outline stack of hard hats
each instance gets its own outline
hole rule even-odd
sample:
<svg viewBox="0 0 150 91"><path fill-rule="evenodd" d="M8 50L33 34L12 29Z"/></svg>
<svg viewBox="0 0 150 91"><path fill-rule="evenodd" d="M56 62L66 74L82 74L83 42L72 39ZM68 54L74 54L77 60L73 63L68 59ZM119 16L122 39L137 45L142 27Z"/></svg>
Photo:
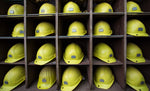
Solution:
<svg viewBox="0 0 150 91"><path fill-rule="evenodd" d="M15 67L9 70L6 74L3 80L3 84L0 89L0 91L10 91L14 89L18 86L23 82L25 81L25 68L22 66L15 66Z"/></svg>
<svg viewBox="0 0 150 91"><path fill-rule="evenodd" d="M64 61L68 64L77 64L81 63L82 59L83 61L84 55L81 48L80 47L80 46L74 43L70 43L72 44L69 44L66 48L64 53L63 56Z"/></svg>
<svg viewBox="0 0 150 91"><path fill-rule="evenodd" d="M13 5L9 7L7 14L8 15L23 15L24 13L24 6L20 4L13 4Z"/></svg>
<svg viewBox="0 0 150 91"><path fill-rule="evenodd" d="M129 66L127 67L126 78L126 83L135 90L138 91L149 91L149 89L146 84L145 81L144 77L140 71L134 67L133 66Z"/></svg>
<svg viewBox="0 0 150 91"><path fill-rule="evenodd" d="M39 10L39 14L49 14L57 12L55 10L55 6L53 4L47 3L43 3L45 4L42 4Z"/></svg>
<svg viewBox="0 0 150 91"><path fill-rule="evenodd" d="M128 43L127 48L127 59L135 63L140 63L145 62L145 58L143 56L142 49L141 51L140 46L139 48L136 44L132 43Z"/></svg>
<svg viewBox="0 0 150 91"><path fill-rule="evenodd" d="M63 13L81 13L80 8L75 2L69 1L70 2L66 3L63 9Z"/></svg>
<svg viewBox="0 0 150 91"><path fill-rule="evenodd" d="M128 21L127 24L127 34L134 36L150 36L146 33L146 29L144 24L140 21L136 19L132 19Z"/></svg>
<svg viewBox="0 0 150 91"><path fill-rule="evenodd" d="M56 71L54 67L50 66L45 66L40 72L38 81L37 86L38 89L44 89L42 90L47 89L48 89L52 87L56 81Z"/></svg>
<svg viewBox="0 0 150 91"><path fill-rule="evenodd" d="M73 91L79 84L82 80L83 77L80 71L77 67L71 66L67 68L64 72L62 76L62 82L61 87L61 91Z"/></svg>
<svg viewBox="0 0 150 91"><path fill-rule="evenodd" d="M100 21L96 23L94 27L94 35L107 35L108 36L112 34L112 31L110 25L105 21Z"/></svg>
<svg viewBox="0 0 150 91"><path fill-rule="evenodd" d="M54 51L56 51L54 45L49 43L46 43L42 45L38 50L36 56L36 60L35 58L34 64L41 65L43 65L53 60L56 56L56 52Z"/></svg>
<svg viewBox="0 0 150 91"><path fill-rule="evenodd" d="M111 70L108 66L101 66L97 67L94 73L94 83L97 88L105 89L109 89L113 84L114 83L114 79L115 79L113 74Z"/></svg>
<svg viewBox="0 0 150 91"><path fill-rule="evenodd" d="M113 12L113 8L112 7L109 3L105 2L103 2L95 6L94 11L96 13L108 13Z"/></svg>
<svg viewBox="0 0 150 91"><path fill-rule="evenodd" d="M138 13L143 12L140 7L136 2L132 1L128 1L127 4L127 12L133 12L131 13L136 12Z"/></svg>
<svg viewBox="0 0 150 91"><path fill-rule="evenodd" d="M5 63L13 63L18 61L24 58L24 45L22 43L18 43L14 45L13 45L9 50L7 54L7 59L5 59Z"/></svg>
<svg viewBox="0 0 150 91"><path fill-rule="evenodd" d="M116 59L115 59L113 51L110 46L105 43L98 43L94 48L94 57L95 57L107 63L112 63L116 62Z"/></svg>

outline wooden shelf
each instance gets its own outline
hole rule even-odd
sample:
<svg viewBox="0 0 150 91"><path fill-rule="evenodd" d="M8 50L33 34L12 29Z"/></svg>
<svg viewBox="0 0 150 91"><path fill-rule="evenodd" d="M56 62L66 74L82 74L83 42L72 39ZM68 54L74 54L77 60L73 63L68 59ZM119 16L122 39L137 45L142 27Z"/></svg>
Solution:
<svg viewBox="0 0 150 91"><path fill-rule="evenodd" d="M80 64L66 64L64 60L62 60L64 59L60 60L60 65L89 65L89 61L87 57L85 58L84 58Z"/></svg>
<svg viewBox="0 0 150 91"><path fill-rule="evenodd" d="M125 36L123 35L117 35L105 36L97 36L93 35L93 38L123 38Z"/></svg>
<svg viewBox="0 0 150 91"><path fill-rule="evenodd" d="M0 15L0 18L21 18L22 17L23 19L24 15Z"/></svg>
<svg viewBox="0 0 150 91"><path fill-rule="evenodd" d="M24 37L0 37L0 39L24 39Z"/></svg>
<svg viewBox="0 0 150 91"><path fill-rule="evenodd" d="M60 36L57 38L62 39L71 39L74 38L72 39L77 38L90 38L90 35L86 35L82 36Z"/></svg>
<svg viewBox="0 0 150 91"><path fill-rule="evenodd" d="M135 63L131 61L127 60L127 64L132 65L150 65L150 60L146 60L146 62L144 63Z"/></svg>
<svg viewBox="0 0 150 91"><path fill-rule="evenodd" d="M24 59L21 60L14 63L5 63L4 61L0 61L0 65L25 65L25 63Z"/></svg>
<svg viewBox="0 0 150 91"><path fill-rule="evenodd" d="M55 39L57 37L55 36L51 36L39 37L32 36L28 36L27 39Z"/></svg>
<svg viewBox="0 0 150 91"><path fill-rule="evenodd" d="M93 13L93 15L124 15L124 12L114 12L112 13Z"/></svg>
<svg viewBox="0 0 150 91"><path fill-rule="evenodd" d="M137 36L127 35L127 38L150 38L150 34L149 36Z"/></svg>
<svg viewBox="0 0 150 91"><path fill-rule="evenodd" d="M99 59L95 58L93 58L93 65L123 65L123 63L118 60L114 63L108 63L104 62Z"/></svg>
<svg viewBox="0 0 150 91"><path fill-rule="evenodd" d="M56 15L55 13L51 14L41 14L43 15L37 14L27 14L27 17L52 17Z"/></svg>
<svg viewBox="0 0 150 91"><path fill-rule="evenodd" d="M82 16L89 15L91 13L87 12L85 13L58 13L59 16Z"/></svg>

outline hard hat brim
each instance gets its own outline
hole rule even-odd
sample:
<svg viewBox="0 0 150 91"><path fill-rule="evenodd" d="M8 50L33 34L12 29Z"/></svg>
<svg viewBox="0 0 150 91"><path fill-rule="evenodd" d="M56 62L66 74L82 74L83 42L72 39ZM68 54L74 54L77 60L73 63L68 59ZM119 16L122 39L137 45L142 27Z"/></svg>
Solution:
<svg viewBox="0 0 150 91"><path fill-rule="evenodd" d="M135 63L144 63L146 61L144 57L140 57L132 58L127 57L127 59Z"/></svg>
<svg viewBox="0 0 150 91"><path fill-rule="evenodd" d="M114 81L114 76L112 76L112 80L109 84L105 84L99 83L94 80L94 83L97 88L106 89L108 89L113 85Z"/></svg>
<svg viewBox="0 0 150 91"><path fill-rule="evenodd" d="M41 65L43 65L53 60L56 56L57 55L53 56L50 60L44 60L36 58L34 62L34 64Z"/></svg>
<svg viewBox="0 0 150 91"><path fill-rule="evenodd" d="M56 81L56 80L51 84L47 83L49 84L43 83L41 85L41 83L39 80L37 86L38 89L44 89L42 90L47 89L48 89L52 87Z"/></svg>
<svg viewBox="0 0 150 91"><path fill-rule="evenodd" d="M24 58L25 57L20 57L22 58L15 59L9 58L5 59L5 61L3 62L8 63L13 63L18 61Z"/></svg>
<svg viewBox="0 0 150 91"><path fill-rule="evenodd" d="M137 33L139 34L135 33L128 33L129 35L138 36L150 36L146 33Z"/></svg>
<svg viewBox="0 0 150 91"><path fill-rule="evenodd" d="M128 84L129 86L138 91L139 91L139 89L142 91L149 91L149 89L146 84L141 85L143 86L138 86L138 87Z"/></svg>
<svg viewBox="0 0 150 91"><path fill-rule="evenodd" d="M100 58L101 60L107 63L112 63L116 62L116 59L113 57L106 59Z"/></svg>
<svg viewBox="0 0 150 91"><path fill-rule="evenodd" d="M61 87L61 91L73 91L73 89L74 89L78 86L82 79L82 76L80 76L79 79L80 79L78 83L73 86L69 86L62 84Z"/></svg>

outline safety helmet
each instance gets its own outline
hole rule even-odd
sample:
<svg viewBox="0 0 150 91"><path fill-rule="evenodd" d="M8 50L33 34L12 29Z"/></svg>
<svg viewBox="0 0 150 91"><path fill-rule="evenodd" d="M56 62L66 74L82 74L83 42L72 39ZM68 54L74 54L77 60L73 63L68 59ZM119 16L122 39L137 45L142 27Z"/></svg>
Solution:
<svg viewBox="0 0 150 91"><path fill-rule="evenodd" d="M25 81L25 68L22 66L15 66L15 67L9 70L5 76L3 80L3 84L1 88L0 87L0 91L11 91L12 90L18 86L24 81Z"/></svg>
<svg viewBox="0 0 150 91"><path fill-rule="evenodd" d="M24 14L24 6L23 6L19 4L13 4L8 10L7 14L10 15L20 15Z"/></svg>
<svg viewBox="0 0 150 91"><path fill-rule="evenodd" d="M70 1L64 6L63 11L63 13L81 13L80 8L75 2Z"/></svg>
<svg viewBox="0 0 150 91"><path fill-rule="evenodd" d="M97 88L105 89L109 89L112 85L114 81L114 76L111 70L108 66L100 66L95 70L94 77L94 83Z"/></svg>
<svg viewBox="0 0 150 91"><path fill-rule="evenodd" d="M94 35L111 35L112 33L112 31L110 25L105 21L100 21L96 23L94 27Z"/></svg>
<svg viewBox="0 0 150 91"><path fill-rule="evenodd" d="M56 56L55 48L52 44L48 43L47 43L43 45L38 49L36 56L36 60L35 58L34 64L41 65L43 65L53 60Z"/></svg>
<svg viewBox="0 0 150 91"><path fill-rule="evenodd" d="M126 83L131 87L137 91L149 91L149 90L145 82L144 76L142 74L139 70L132 66L128 66L127 68L126 79Z"/></svg>
<svg viewBox="0 0 150 91"><path fill-rule="evenodd" d="M129 20L127 23L127 34L135 36L150 36L146 33L146 29L144 24L140 21L136 19L131 19L133 20Z"/></svg>
<svg viewBox="0 0 150 91"><path fill-rule="evenodd" d="M73 89L75 89L81 81L82 80L82 76L79 69L73 66L71 66L67 68L64 72L62 78L61 91L73 91Z"/></svg>
<svg viewBox="0 0 150 91"><path fill-rule="evenodd" d="M38 24L35 31L35 36L38 37L46 36L51 34L55 33L54 25L48 22L42 22Z"/></svg>
<svg viewBox="0 0 150 91"><path fill-rule="evenodd" d="M136 63L140 63L145 62L145 58L143 56L142 49L141 51L140 46L139 48L136 44L132 43L128 43L127 48L127 59L131 61Z"/></svg>
<svg viewBox="0 0 150 91"><path fill-rule="evenodd" d="M140 7L137 3L132 1L128 1L127 4L127 12L142 12Z"/></svg>
<svg viewBox="0 0 150 91"><path fill-rule="evenodd" d="M19 23L16 25L15 26L12 33L12 37L24 37L24 25L21 21L21 23Z"/></svg>
<svg viewBox="0 0 150 91"><path fill-rule="evenodd" d="M81 22L77 21L76 21L71 24L70 25L68 29L68 34L66 35L71 36L82 36L86 34L87 32L84 26Z"/></svg>
<svg viewBox="0 0 150 91"><path fill-rule="evenodd" d="M39 77L37 87L39 89L47 89L51 88L56 81L56 71L54 67L50 66L45 66L41 71L39 75Z"/></svg>
<svg viewBox="0 0 150 91"><path fill-rule="evenodd" d="M13 63L18 61L24 58L24 45L22 43L18 43L14 45L9 49L9 50L7 54L7 60L6 58L5 63Z"/></svg>
<svg viewBox="0 0 150 91"><path fill-rule="evenodd" d="M77 64L81 63L82 59L83 61L84 55L81 48L80 47L80 46L74 43L72 43L67 46L63 55L64 61L68 64Z"/></svg>
<svg viewBox="0 0 150 91"><path fill-rule="evenodd" d="M112 7L109 3L103 2L101 3L95 6L97 7L94 8L94 12L97 13L106 13L113 12L113 8Z"/></svg>
<svg viewBox="0 0 150 91"><path fill-rule="evenodd" d="M46 14L55 13L55 6L52 4L48 3L44 3L40 8L39 10L39 14Z"/></svg>
<svg viewBox="0 0 150 91"><path fill-rule="evenodd" d="M111 50L111 47L104 43L100 43L96 45L94 49L94 56L98 58L107 63L112 63L116 62L116 58L115 60L114 55L112 48Z"/></svg>

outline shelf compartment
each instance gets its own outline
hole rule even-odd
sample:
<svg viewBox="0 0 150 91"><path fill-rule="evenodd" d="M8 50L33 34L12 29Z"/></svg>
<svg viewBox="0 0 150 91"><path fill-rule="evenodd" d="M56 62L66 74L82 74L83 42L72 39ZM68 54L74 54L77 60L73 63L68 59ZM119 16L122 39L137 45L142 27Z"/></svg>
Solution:
<svg viewBox="0 0 150 91"><path fill-rule="evenodd" d="M123 38L125 36L123 35L117 35L105 36L97 36L93 35L93 38Z"/></svg>

